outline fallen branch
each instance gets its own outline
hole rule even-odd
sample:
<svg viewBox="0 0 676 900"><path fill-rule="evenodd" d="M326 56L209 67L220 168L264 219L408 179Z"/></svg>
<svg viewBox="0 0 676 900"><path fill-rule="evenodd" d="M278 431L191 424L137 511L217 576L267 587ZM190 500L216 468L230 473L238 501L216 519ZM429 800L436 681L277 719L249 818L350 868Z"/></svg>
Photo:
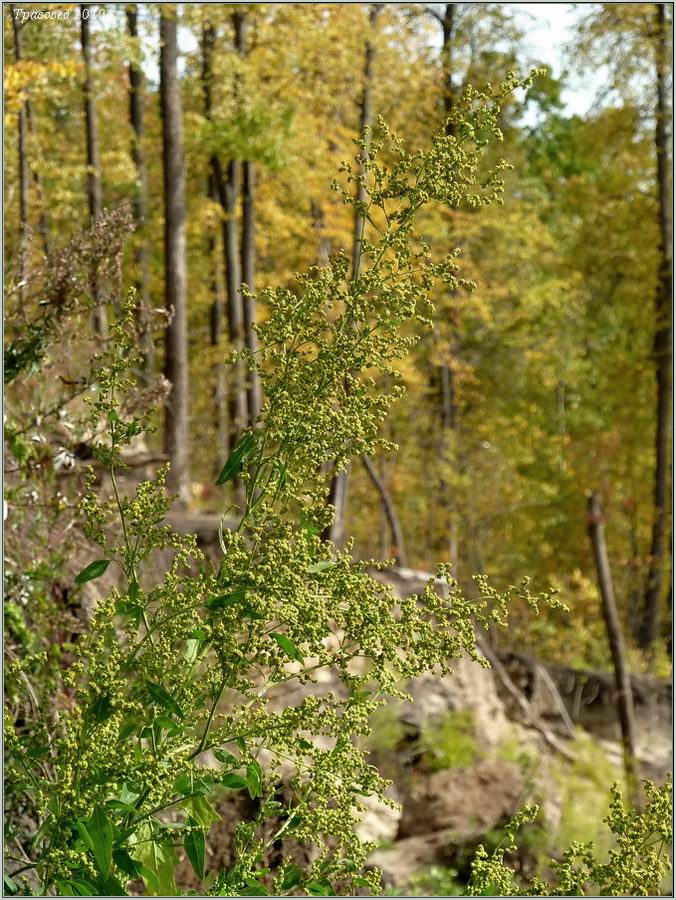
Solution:
<svg viewBox="0 0 676 900"><path fill-rule="evenodd" d="M522 693L513 682L506 669L490 648L477 635L477 645L490 664L498 679L504 688L516 702L524 717L526 724L538 731L549 746L569 761L575 761L575 754L568 750L546 725L534 714Z"/></svg>

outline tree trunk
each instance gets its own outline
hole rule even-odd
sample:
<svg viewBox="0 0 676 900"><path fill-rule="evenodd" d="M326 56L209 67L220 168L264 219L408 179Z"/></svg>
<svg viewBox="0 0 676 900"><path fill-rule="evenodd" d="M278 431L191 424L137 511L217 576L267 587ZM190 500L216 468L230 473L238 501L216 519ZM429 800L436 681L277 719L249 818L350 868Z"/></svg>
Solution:
<svg viewBox="0 0 676 900"><path fill-rule="evenodd" d="M229 454L230 445L228 431L227 400L224 362L218 354L214 368L214 423L218 445L222 454L217 457L219 467ZM210 320L210 335L212 347L219 348L224 331L225 319L225 299L221 281L217 256L217 239L211 232L208 237L208 253L212 268L212 302ZM202 80L205 118L211 122L213 114L213 55L217 32L208 20L203 24L202 45ZM220 167L216 158L212 156L207 187L208 195L213 202L219 202L220 198L217 181Z"/></svg>
<svg viewBox="0 0 676 900"><path fill-rule="evenodd" d="M27 98L22 105L19 118L19 170L21 182L20 187L20 204L23 204L23 178L28 182L28 172L34 182L41 203L41 207L38 222L38 229L42 237L45 254L48 255L50 251L47 218L44 207L42 185L40 175L37 168L30 170L28 155L28 135L32 133L33 127L33 121L31 103ZM10 4L15 46L15 59L18 63L23 58L22 45L22 24L15 16L16 5ZM25 189L26 253L26 266L27 260L29 237L29 190L27 185ZM23 142L23 154L20 146ZM19 235L23 236L23 228ZM20 225L22 220L20 210ZM22 113L23 115L23 129L22 126ZM24 172L24 164L27 170Z"/></svg>
<svg viewBox="0 0 676 900"><path fill-rule="evenodd" d="M390 530L394 552L395 564L401 567L407 567L403 532L391 497L383 481L378 474L375 466L369 457L363 455L362 462L369 476L380 496L383 509Z"/></svg>
<svg viewBox="0 0 676 900"><path fill-rule="evenodd" d="M223 180L221 172L221 197L225 216L223 228L223 237L228 307L228 323L230 343L232 349L238 352L243 349L243 312L240 288L241 280L238 247L237 204L239 194L240 166L239 161L231 160L228 164L227 179ZM232 368L233 379L232 392L232 442L236 443L242 430L246 427L248 420L245 367L243 360L238 359Z"/></svg>
<svg viewBox="0 0 676 900"><path fill-rule="evenodd" d="M19 249L18 260L19 298L23 299L24 291L23 287L28 275L29 209L29 173L27 143L27 104L24 100L20 107L18 117L18 163L19 185ZM13 27L15 46L15 60L19 60L21 56L21 25L14 14L15 9L13 4L10 8Z"/></svg>
<svg viewBox="0 0 676 900"><path fill-rule="evenodd" d="M131 149L132 160L135 168L136 180L133 201L133 210L136 232L135 263L136 270L135 285L137 292L137 325L140 337L144 372L147 379L154 369L154 351L148 311L150 305L149 282L149 253L145 233L145 229L148 216L148 195L147 176L143 143L144 131L143 103L144 91L144 75L140 64L134 61L129 61L129 114L133 135ZM138 33L138 8L136 4L127 4L126 9L128 32L133 43L137 47Z"/></svg>
<svg viewBox="0 0 676 900"><path fill-rule="evenodd" d="M668 112L667 81L668 76L666 4L655 4L656 25L655 68L657 90L655 132L656 173L659 220L659 268L655 307L655 331L653 348L656 378L656 410L655 471L652 534L647 581L639 639L640 646L645 649L651 647L658 636L664 565L665 535L667 524L667 498L669 474L670 405L672 353L671 348L671 311L672 277L670 197L667 124Z"/></svg>
<svg viewBox="0 0 676 900"><path fill-rule="evenodd" d="M362 153L356 199L362 203L366 197L366 191L361 179L364 174L364 163L368 158L370 139L369 129L373 118L372 102L373 80L373 67L375 56L375 48L369 35L365 48L363 89L360 105L360 137L364 142ZM329 501L335 508L334 520L325 530L323 536L341 548L344 542L349 473L349 468L345 470L333 476L329 493ZM352 262L351 277L353 281L359 277L359 273L362 253L361 248L365 223L364 217L355 209L353 233ZM381 4L371 4L369 16L369 25L373 30L381 11Z"/></svg>
<svg viewBox="0 0 676 900"><path fill-rule="evenodd" d="M361 157L361 161L356 198L359 202L364 202L366 198L366 190L362 180L364 173L364 164L369 158L370 134L366 129L370 129L373 117L372 104L373 78L373 65L375 57L375 48L370 39L366 42L363 91L360 108L360 137L364 142ZM364 217L356 209L353 234L352 269L352 279L356 280L359 274L361 255L361 244L363 237L365 222ZM381 5L372 3L370 10L369 19L370 28L373 29L381 12Z"/></svg>
<svg viewBox="0 0 676 900"><path fill-rule="evenodd" d="M256 174L255 165L252 161L244 160L241 167L242 183L241 271L241 279L250 291L255 291L256 250L255 245L256 203ZM244 341L249 352L255 355L258 351L258 337L253 327L256 319L255 301L248 292L242 296ZM260 412L262 400L260 379L256 371L250 369L247 373L247 401L249 426L254 426ZM237 12L234 17L236 47L241 57L246 57L248 24L245 12Z"/></svg>
<svg viewBox="0 0 676 900"><path fill-rule="evenodd" d="M187 317L187 286L185 216L185 179L182 131L182 114L177 71L177 22L176 5L163 5L160 10L160 95L162 126L165 221L165 302L170 319L166 329L165 350L165 374L172 386L166 407L164 445L171 464L168 482L170 489L178 494L181 502L185 504L189 501L189 382Z"/></svg>
<svg viewBox="0 0 676 900"><path fill-rule="evenodd" d="M456 412L454 374L452 366L448 363L443 363L440 368L441 402L441 434L439 452L440 461L442 466L450 462L449 458L451 451L455 452ZM442 50L443 90L442 98L446 132L450 135L454 134L454 126L448 120L455 103L455 92L453 76L452 43L455 25L455 3L446 3L441 21L443 35ZM458 578L458 511L443 474L439 486L439 495L447 513L446 525L448 536L448 546L449 560Z"/></svg>
<svg viewBox="0 0 676 900"><path fill-rule="evenodd" d="M617 697L618 716L621 729L626 773L631 794L635 794L638 782L635 735L635 727L632 688L626 662L622 629L617 609L605 539L602 511L597 495L591 494L588 500L588 531L593 551L602 603L602 610L613 663Z"/></svg>
<svg viewBox="0 0 676 900"><path fill-rule="evenodd" d="M455 21L455 3L446 3L442 20L441 21L443 35L442 48L442 63L444 80L443 89L443 103L444 113L447 121L455 104L455 88L453 82L452 40L454 35ZM454 132L454 125L446 121L446 132L451 136Z"/></svg>
<svg viewBox="0 0 676 900"><path fill-rule="evenodd" d="M331 252L331 242L325 233L325 216L321 204L315 200L311 200L310 211L312 217L313 229L316 236L318 250L317 251L317 265L323 267L327 265L329 261Z"/></svg>
<svg viewBox="0 0 676 900"><path fill-rule="evenodd" d="M96 105L92 77L90 27L89 17L91 4L80 4L80 20L81 42L85 76L83 84L83 102L85 122L87 162L87 194L90 226L94 225L102 214L102 192L96 114ZM107 317L106 310L102 303L98 272L95 268L92 274L92 292L95 306L94 315L94 326L96 335L104 338L107 334Z"/></svg>

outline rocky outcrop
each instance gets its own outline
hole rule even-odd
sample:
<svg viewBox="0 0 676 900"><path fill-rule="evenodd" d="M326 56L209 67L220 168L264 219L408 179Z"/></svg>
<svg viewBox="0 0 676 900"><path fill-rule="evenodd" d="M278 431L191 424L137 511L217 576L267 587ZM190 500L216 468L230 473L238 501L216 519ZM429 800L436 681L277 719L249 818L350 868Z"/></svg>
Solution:
<svg viewBox="0 0 676 900"><path fill-rule="evenodd" d="M494 828L516 813L523 801L524 785L521 773L514 763L496 759L482 761L475 765L438 771L418 779L405 799L398 834L402 838L440 831L451 833L458 839L467 839L473 835L485 833Z"/></svg>

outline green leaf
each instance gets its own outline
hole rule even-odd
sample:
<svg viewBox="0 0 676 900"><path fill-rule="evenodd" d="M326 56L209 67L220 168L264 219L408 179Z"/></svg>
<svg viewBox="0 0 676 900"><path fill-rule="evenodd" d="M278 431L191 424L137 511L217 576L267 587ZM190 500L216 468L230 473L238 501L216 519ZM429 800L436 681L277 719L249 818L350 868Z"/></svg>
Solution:
<svg viewBox="0 0 676 900"><path fill-rule="evenodd" d="M243 605L241 612L241 618L249 618L253 620L261 620L265 617L247 603Z"/></svg>
<svg viewBox="0 0 676 900"><path fill-rule="evenodd" d="M211 794L214 787L214 783L212 779L206 776L200 778L196 778L191 774L186 774L178 777L174 784L175 790L186 795L201 794Z"/></svg>
<svg viewBox="0 0 676 900"><path fill-rule="evenodd" d="M248 887L241 891L241 896L270 896L269 892L265 886L256 879L250 876L246 876L245 881Z"/></svg>
<svg viewBox="0 0 676 900"><path fill-rule="evenodd" d="M319 533L319 529L307 518L302 511L300 514L300 523L301 527L306 533L309 538Z"/></svg>
<svg viewBox="0 0 676 900"><path fill-rule="evenodd" d="M238 766L239 762L235 756L228 752L217 748L213 750L214 757L219 761L227 765Z"/></svg>
<svg viewBox="0 0 676 900"><path fill-rule="evenodd" d="M29 750L27 754L28 758L33 759L41 759L49 753L50 747L49 745L40 745Z"/></svg>
<svg viewBox="0 0 676 900"><path fill-rule="evenodd" d="M82 879L73 879L59 882L59 891L61 895L68 896L100 896L108 894L110 892L101 890L101 886L97 887L89 882ZM121 894L110 894L113 896L126 895L126 891Z"/></svg>
<svg viewBox="0 0 676 900"><path fill-rule="evenodd" d="M182 719L185 718L183 711L173 696L160 685L150 681L146 681L146 686L154 702L158 705L168 710Z"/></svg>
<svg viewBox="0 0 676 900"><path fill-rule="evenodd" d="M101 724L107 720L113 714L113 709L110 698L107 694L98 698L92 704L89 711L91 717L95 724Z"/></svg>
<svg viewBox="0 0 676 900"><path fill-rule="evenodd" d="M234 790L240 790L248 787L248 782L242 777L233 773L226 773L221 780L224 786Z"/></svg>
<svg viewBox="0 0 676 900"><path fill-rule="evenodd" d="M206 846L205 836L202 830L193 830L185 836L183 844L187 856L198 878L202 879L204 875L205 856ZM188 823L196 827L199 824L191 818Z"/></svg>
<svg viewBox="0 0 676 900"><path fill-rule="evenodd" d="M284 876L281 886L281 891L287 891L299 884L302 879L304 874L302 869L294 863L291 863L286 870Z"/></svg>
<svg viewBox="0 0 676 900"><path fill-rule="evenodd" d="M185 653L186 662L190 664L194 663L197 659L201 648L202 642L195 639L189 638L186 642L186 655Z"/></svg>
<svg viewBox="0 0 676 900"><path fill-rule="evenodd" d="M224 531L224 527L223 523L226 515L223 515L220 520L219 524L218 533L218 537L219 545L223 554L227 556L227 547L225 542Z"/></svg>
<svg viewBox="0 0 676 900"><path fill-rule="evenodd" d="M4 892L10 895L15 895L18 891L18 886L8 874L4 874L3 878Z"/></svg>
<svg viewBox="0 0 676 900"><path fill-rule="evenodd" d="M118 737L118 741L123 741L127 739L136 729L138 723L134 720L128 720L122 723Z"/></svg>
<svg viewBox="0 0 676 900"><path fill-rule="evenodd" d="M335 561L329 560L324 560L309 565L307 569L307 573L314 574L319 573L328 570L336 565Z"/></svg>
<svg viewBox="0 0 676 900"><path fill-rule="evenodd" d="M274 639L290 659L291 659L302 664L304 663L304 658L294 643L289 638L284 635L276 633L272 633L270 636Z"/></svg>
<svg viewBox="0 0 676 900"><path fill-rule="evenodd" d="M196 820L202 826L207 829L213 822L220 821L221 817L211 805L204 795L199 795L183 799L181 804L188 812L190 816Z"/></svg>
<svg viewBox="0 0 676 900"><path fill-rule="evenodd" d="M78 819L75 823L76 828L86 848L91 852L94 846L93 841L87 827L87 824Z"/></svg>
<svg viewBox="0 0 676 900"><path fill-rule="evenodd" d="M287 831L291 829L299 826L304 820L298 813L294 813L287 821L288 821Z"/></svg>
<svg viewBox="0 0 676 900"><path fill-rule="evenodd" d="M110 560L104 559L94 561L90 564L77 575L75 579L75 584L82 584L99 577L104 574L110 564Z"/></svg>
<svg viewBox="0 0 676 900"><path fill-rule="evenodd" d="M99 882L98 888L95 892L95 895L110 897L115 896L129 896L123 885L114 876L111 876ZM83 891L82 896L92 896L91 884L88 890ZM87 885L86 881L81 883Z"/></svg>
<svg viewBox="0 0 676 900"><path fill-rule="evenodd" d="M307 891L308 891L315 896L330 896L334 895L334 890L330 881L323 879L325 880L311 882L305 886Z"/></svg>
<svg viewBox="0 0 676 900"><path fill-rule="evenodd" d="M138 813L138 809L130 804L117 799L106 801L105 806L106 809L112 809L121 811L127 813L136 814ZM119 852L124 852L122 851L115 851L114 855Z"/></svg>
<svg viewBox="0 0 676 900"><path fill-rule="evenodd" d="M155 871L154 871L147 866L139 862L139 874L145 885L147 890L150 895L159 895L161 891L159 879Z"/></svg>
<svg viewBox="0 0 676 900"><path fill-rule="evenodd" d="M241 471L252 452L256 443L256 439L254 434L250 432L242 436L229 456L220 473L216 482L217 485L221 485L235 478Z"/></svg>
<svg viewBox="0 0 676 900"><path fill-rule="evenodd" d="M205 605L207 609L213 610L218 609L223 609L233 605L239 601L243 600L246 595L246 589L242 588L238 588L229 593L208 599Z"/></svg>
<svg viewBox="0 0 676 900"><path fill-rule="evenodd" d="M113 830L105 810L102 806L97 806L85 827L91 841L91 850L98 869L104 878L108 877L112 863Z"/></svg>
<svg viewBox="0 0 676 900"><path fill-rule="evenodd" d="M259 764L256 760L252 760L247 767L246 778L247 787L251 798L254 799L257 797L261 796L262 790L263 773Z"/></svg>
<svg viewBox="0 0 676 900"><path fill-rule="evenodd" d="M152 830L150 824L146 822L137 827L131 840L130 853L140 864L140 875L144 882L149 894L167 896L175 896L177 892L174 877L174 871L178 863L178 858L171 844L161 844L152 839Z"/></svg>
<svg viewBox="0 0 676 900"><path fill-rule="evenodd" d="M155 724L164 729L173 737L181 731L181 726L172 719L167 716L160 715L155 720Z"/></svg>

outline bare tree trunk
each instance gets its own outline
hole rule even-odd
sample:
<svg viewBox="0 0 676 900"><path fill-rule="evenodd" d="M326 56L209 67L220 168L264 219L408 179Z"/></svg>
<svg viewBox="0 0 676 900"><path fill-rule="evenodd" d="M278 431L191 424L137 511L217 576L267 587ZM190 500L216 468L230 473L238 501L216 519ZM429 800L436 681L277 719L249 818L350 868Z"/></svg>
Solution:
<svg viewBox="0 0 676 900"><path fill-rule="evenodd" d="M373 116L372 103L373 81L373 67L375 56L375 48L370 39L366 43L365 54L364 77L363 90L360 111L360 138L365 142L362 152L356 200L363 203L366 199L366 190L362 180L364 173L364 163L368 161L370 141L370 135L367 130L371 127ZM352 263L352 280L358 279L362 252L361 245L366 221L357 208L355 215L353 238ZM372 3L370 10L369 19L370 28L373 29L381 12L381 5Z"/></svg>
<svg viewBox="0 0 676 900"><path fill-rule="evenodd" d="M237 212L241 174L241 166L239 160L228 161L227 178L224 179L220 163L217 159L217 184L224 212L223 236L229 336L231 348L238 353L244 348L244 331L243 306L241 292L241 276ZM232 368L231 405L231 438L233 445L238 441L241 433L248 423L248 412L246 390L246 368L242 359L238 359ZM235 45L237 40L238 19L241 14L234 11L232 20L235 33ZM241 495L241 484L236 483L236 492Z"/></svg>
<svg viewBox="0 0 676 900"><path fill-rule="evenodd" d="M189 499L189 382L187 316L187 283L185 217L185 179L182 131L182 113L177 71L177 20L176 6L172 4L160 7L160 95L162 124L165 219L165 303L170 319L166 329L165 352L165 374L172 386L166 409L164 441L165 451L171 462L169 481L170 489L178 494L181 502L185 504Z"/></svg>
<svg viewBox="0 0 676 900"><path fill-rule="evenodd" d="M256 210L256 173L255 164L249 160L243 160L241 165L242 187L241 270L241 279L250 291L255 291L256 251L255 242ZM258 337L253 327L256 319L255 300L247 293L242 295L244 343L251 354L258 352ZM255 370L246 372L247 389L248 424L254 426L260 412L262 402L260 378ZM248 46L248 24L246 11L233 14L236 48L241 57L246 57Z"/></svg>
<svg viewBox="0 0 676 900"><path fill-rule="evenodd" d="M240 287L241 283L240 260L238 244L237 208L239 195L240 165L237 160L230 159L225 176L219 155L213 154L210 163L214 185L224 213L223 228L223 247L227 304L228 337L231 349L239 354L243 347L243 307ZM231 379L228 385L229 406L230 444L237 444L242 431L248 424L245 366L241 358L230 368ZM242 500L242 487L240 482L235 481L236 492ZM232 17L235 30L237 13Z"/></svg>
<svg viewBox="0 0 676 900"><path fill-rule="evenodd" d="M376 52L370 36L365 47L363 90L360 106L360 137L364 142L361 158L362 162L360 168L356 199L362 203L366 197L366 190L362 182L364 171L364 164L368 159L370 139L369 129L373 118L372 102L373 82L373 66ZM329 489L329 501L335 508L334 520L324 533L325 539L329 539L340 548L344 543L349 473L349 468L334 475ZM355 215L353 234L352 261L351 277L354 282L359 276L365 220L357 208ZM369 16L369 25L373 30L381 11L381 4L371 4Z"/></svg>
<svg viewBox="0 0 676 900"><path fill-rule="evenodd" d="M455 88L453 82L453 68L452 47L455 25L455 3L446 3L443 16L440 20L443 34L442 51L442 63L444 80L443 91L443 102L444 114L448 120L455 104ZM446 122L446 130L448 134L454 134L454 129L452 123Z"/></svg>
<svg viewBox="0 0 676 900"><path fill-rule="evenodd" d="M80 4L81 43L84 65L83 100L86 135L87 169L87 193L90 225L94 225L102 214L102 194L95 98L92 77L90 26L89 17L91 4ZM94 326L97 336L104 338L107 334L107 316L105 307L102 305L98 271L94 268L92 275L92 290L95 307L94 314Z"/></svg>
<svg viewBox="0 0 676 900"><path fill-rule="evenodd" d="M46 213L44 208L42 186L39 172L36 168L31 170L29 165L28 142L28 135L33 131L33 120L30 100L26 99L22 105L19 115L19 163L20 185L20 239L25 238L25 247L24 264L27 278L27 262L29 238L29 198L28 175L32 178L41 202L41 207L38 222L38 229L42 237L45 254L49 254L50 248ZM22 23L15 16L16 5L11 3L10 8L15 46L15 61L19 61L23 59L22 42ZM25 207L25 219L22 215Z"/></svg>
<svg viewBox="0 0 676 900"><path fill-rule="evenodd" d="M210 334L212 347L219 348L224 333L225 317L225 298L220 276L217 254L217 239L211 232L208 237L208 253L212 268L212 291L213 299L210 318ZM224 361L219 356L216 360L214 368L214 421L217 441L223 458L228 458L230 445L228 430L227 401ZM213 115L213 56L216 37L216 32L211 22L207 20L203 24L202 45L202 78L205 118L210 121ZM216 157L210 159L210 169L207 187L208 195L212 201L219 202L218 177L220 173L220 166ZM217 459L221 460L220 453Z"/></svg>
<svg viewBox="0 0 676 900"><path fill-rule="evenodd" d="M254 162L244 161L242 165L242 221L241 244L241 266L242 280L250 291L255 291L255 272L256 262L255 239L255 218L256 172ZM245 343L251 354L258 353L258 337L253 327L256 320L255 299L247 292L243 297L243 319ZM260 378L257 371L251 369L247 374L248 423L253 427L260 413L262 402Z"/></svg>
<svg viewBox="0 0 676 900"><path fill-rule="evenodd" d="M440 368L441 402L441 434L439 452L441 466L448 465L451 448L455 453L456 411L454 374L452 366L448 363L443 363ZM444 9L444 14L440 19L443 35L442 52L443 88L443 109L446 120L446 132L451 136L454 132L454 127L448 120L455 103L455 88L453 82L452 44L455 25L455 3L446 3ZM457 578L459 558L458 548L459 534L457 506L448 488L443 472L439 486L439 496L447 511L446 525L448 536L448 547L449 559Z"/></svg>
<svg viewBox="0 0 676 900"><path fill-rule="evenodd" d="M18 158L19 192L19 296L22 300L24 293L23 287L28 275L29 209L29 173L27 149L27 115L26 102L23 102L20 107L18 117ZM20 24L14 16L14 6L10 10L12 18L15 42L16 58L19 59L20 49Z"/></svg>
<svg viewBox="0 0 676 900"><path fill-rule="evenodd" d="M136 180L133 201L133 210L136 232L135 262L136 268L135 286L137 291L137 324L141 340L144 373L148 378L154 369L154 350L148 312L150 303L149 282L149 255L145 232L148 215L148 194L147 175L143 143L144 131L143 102L145 82L143 71L139 63L132 60L129 64L129 116L133 134L131 152L136 174ZM138 36L138 8L136 4L127 4L126 9L127 24L129 36L136 46Z"/></svg>
<svg viewBox="0 0 676 900"><path fill-rule="evenodd" d="M655 4L656 26L655 69L657 91L655 133L655 140L659 218L659 252L660 264L655 302L655 330L653 350L656 375L656 419L654 505L649 567L639 639L640 646L645 649L650 648L658 636L664 565L665 535L667 523L667 493L669 477L670 406L672 357L671 344L671 306L672 284L671 230L667 121L668 117L667 79L668 74L666 4Z"/></svg>
<svg viewBox="0 0 676 900"><path fill-rule="evenodd" d="M318 249L317 254L317 264L320 266L326 266L329 261L331 250L331 241L325 234L324 230L325 226L325 218L323 210L320 203L316 200L312 200L310 210L312 218L313 228L316 236Z"/></svg>
<svg viewBox="0 0 676 900"><path fill-rule="evenodd" d="M384 513L390 529L396 566L407 567L403 532L391 497L383 481L378 474L375 466L368 456L362 456L362 462L380 497Z"/></svg>
<svg viewBox="0 0 676 900"><path fill-rule="evenodd" d="M450 448L454 446L454 434L456 426L456 409L454 399L454 376L452 367L445 363L440 368L441 394L441 436L439 454L442 466L449 462ZM446 527L448 531L448 543L449 561L458 577L458 532L457 509L453 498L450 494L443 472L439 487L439 494L446 509L447 513Z"/></svg>
<svg viewBox="0 0 676 900"><path fill-rule="evenodd" d="M598 498L594 493L588 497L588 531L593 551L602 603L602 610L613 662L617 696L617 706L624 750L625 767L630 790L634 794L638 785L633 699L631 683L626 663L622 628L617 609L605 539L602 510Z"/></svg>
<svg viewBox="0 0 676 900"><path fill-rule="evenodd" d="M240 165L238 161L232 160L228 163L227 180L221 179L222 203L225 215L223 230L223 236L228 306L228 321L230 344L233 350L239 352L243 347L243 309L240 289L241 279L238 247L237 204L239 195ZM243 361L239 358L233 368L233 382L231 394L233 399L232 410L232 442L236 443L242 430L246 427L248 420L245 368Z"/></svg>

